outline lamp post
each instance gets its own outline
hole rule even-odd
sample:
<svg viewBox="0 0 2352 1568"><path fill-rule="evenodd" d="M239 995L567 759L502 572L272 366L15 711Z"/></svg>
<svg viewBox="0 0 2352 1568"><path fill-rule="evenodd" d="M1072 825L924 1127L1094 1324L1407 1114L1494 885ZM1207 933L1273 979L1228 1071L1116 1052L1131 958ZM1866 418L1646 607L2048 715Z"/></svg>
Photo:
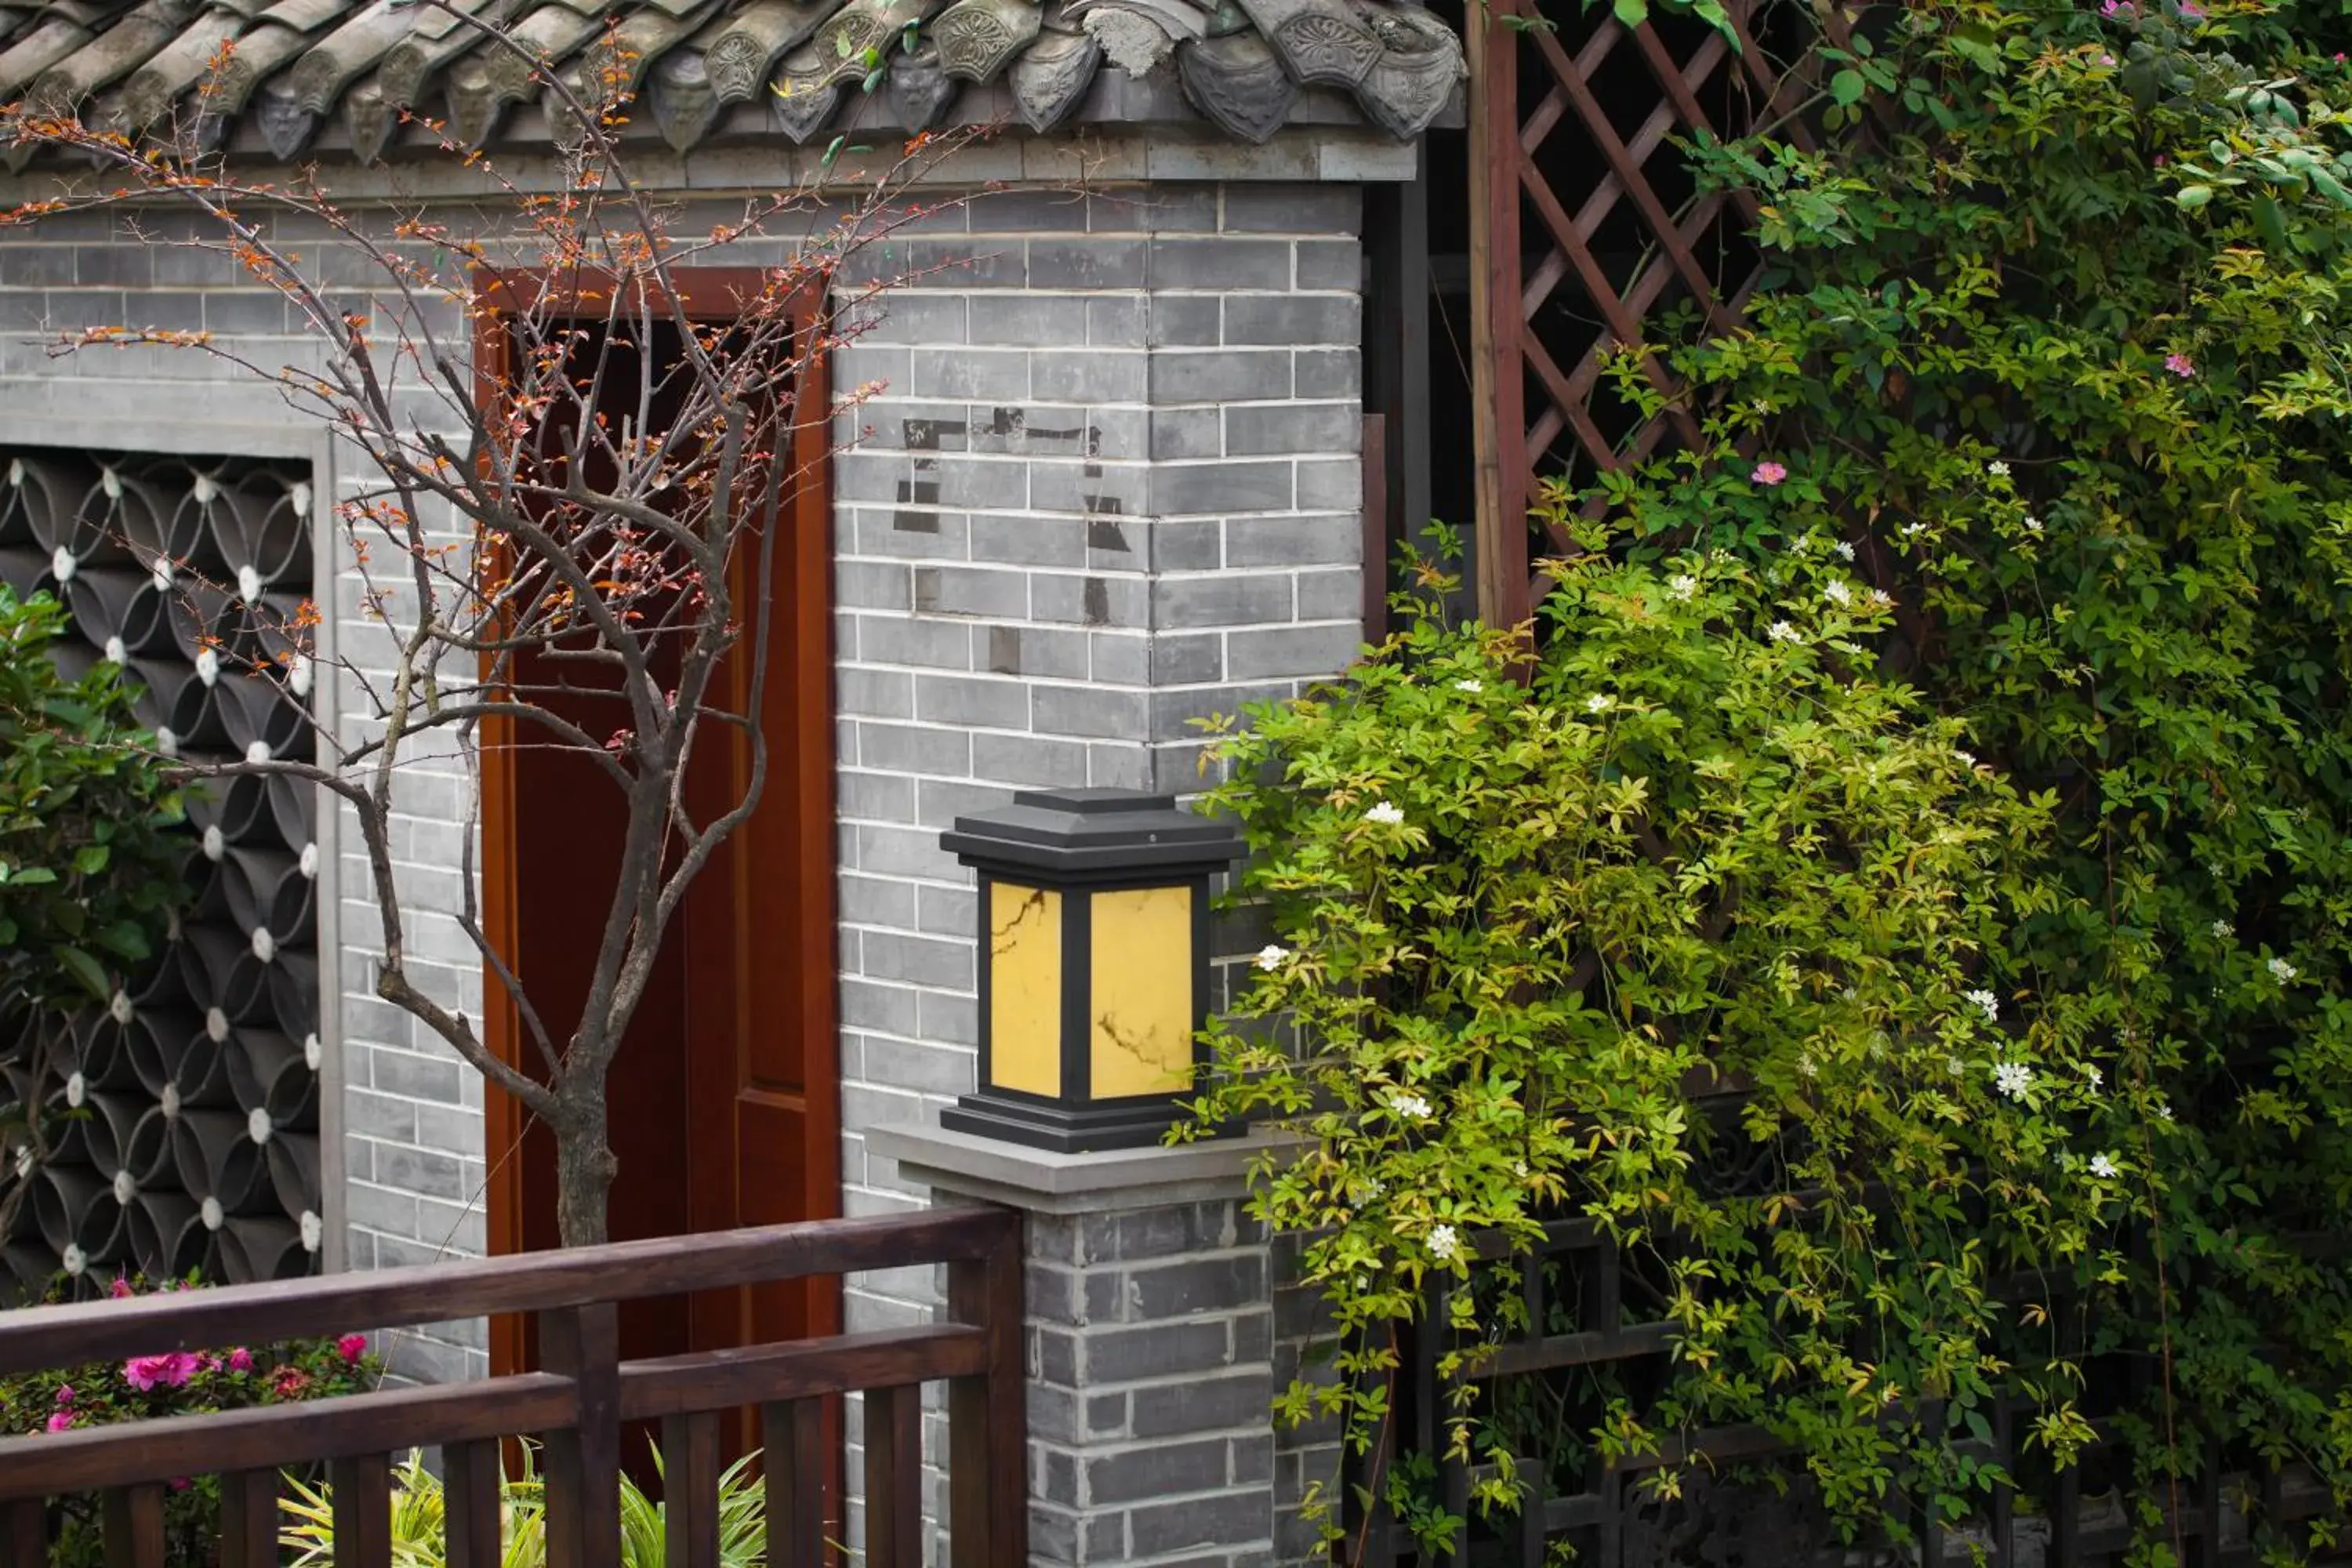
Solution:
<svg viewBox="0 0 2352 1568"><path fill-rule="evenodd" d="M980 1089L940 1114L943 1127L1063 1152L1139 1147L1159 1142L1180 1113L1176 1102L1205 1059L1197 1037L1209 1006L1209 878L1240 858L1244 847L1234 826L1176 808L1173 796L1111 789L1017 792L1009 806L958 819L940 843L980 873Z"/></svg>

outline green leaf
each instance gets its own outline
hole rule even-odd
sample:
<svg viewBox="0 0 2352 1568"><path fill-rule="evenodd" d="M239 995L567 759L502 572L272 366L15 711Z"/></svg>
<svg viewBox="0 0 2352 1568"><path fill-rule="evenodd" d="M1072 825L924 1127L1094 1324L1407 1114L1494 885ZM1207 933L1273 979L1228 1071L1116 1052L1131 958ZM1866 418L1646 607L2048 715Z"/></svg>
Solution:
<svg viewBox="0 0 2352 1568"><path fill-rule="evenodd" d="M105 1002L111 993L106 972L89 952L76 946L60 945L51 949L51 958L96 1000Z"/></svg>
<svg viewBox="0 0 2352 1568"><path fill-rule="evenodd" d="M1867 83L1861 71L1850 68L1839 71L1831 79L1830 90L1832 100L1841 106L1850 106L1860 101L1867 90Z"/></svg>
<svg viewBox="0 0 2352 1568"><path fill-rule="evenodd" d="M2283 209L2274 196L2265 193L2255 197L2252 209L2256 230L2272 249L2283 252L2291 249L2291 242Z"/></svg>
<svg viewBox="0 0 2352 1568"><path fill-rule="evenodd" d="M836 135L827 145L821 157L821 167L831 168L836 161L845 143L845 135Z"/></svg>
<svg viewBox="0 0 2352 1568"><path fill-rule="evenodd" d="M1648 19L1649 9L1647 0L1612 0L1612 11L1617 20L1629 28L1642 26Z"/></svg>
<svg viewBox="0 0 2352 1568"><path fill-rule="evenodd" d="M2182 208L2191 210L2201 208L2210 203L2215 194L2212 186L2205 184L2191 184L2183 187L2176 193L2175 201Z"/></svg>
<svg viewBox="0 0 2352 1568"><path fill-rule="evenodd" d="M103 844L93 844L83 847L76 853L73 863L75 873L84 876L94 876L104 870L110 860L110 851Z"/></svg>

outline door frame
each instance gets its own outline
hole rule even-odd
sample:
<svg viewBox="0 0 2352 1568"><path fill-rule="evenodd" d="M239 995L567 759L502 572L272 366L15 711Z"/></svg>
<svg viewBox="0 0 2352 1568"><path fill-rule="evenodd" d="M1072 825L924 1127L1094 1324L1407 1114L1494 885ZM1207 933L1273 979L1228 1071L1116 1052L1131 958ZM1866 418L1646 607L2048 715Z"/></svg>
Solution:
<svg viewBox="0 0 2352 1568"><path fill-rule="evenodd" d="M802 987L808 1137L803 1196L809 1218L836 1218L841 1209L840 1101L833 671L831 405L829 363L820 352L806 362L794 411L793 458L799 477L782 516L789 523L794 598L771 604L771 636L790 637L793 746L771 748L771 767L788 762L797 791L799 838L812 848L797 864L798 899L805 916L793 962L824 981ZM510 348L502 325L514 309L552 306L564 313L604 316L614 284L610 275L583 269L562 274L484 268L477 272L472 348L477 406L493 408L502 394ZM514 720L490 715L481 725L481 906L485 938L501 953L517 952L520 915L512 829L518 805L510 748ZM493 1257L522 1251L524 1169L520 1152L528 1114L516 1098L486 1081L484 1103L488 1243ZM759 268L688 268L672 272L673 295L653 294L656 310L675 301L690 321L727 322L767 292L772 273ZM499 1060L525 1070L530 1053L516 1006L503 986L485 973L485 1043ZM491 1319L488 1349L493 1376L525 1370L525 1323L517 1316ZM822 342L825 292L814 279L797 288L784 304L797 330ZM811 1333L840 1331L840 1282L811 1280Z"/></svg>

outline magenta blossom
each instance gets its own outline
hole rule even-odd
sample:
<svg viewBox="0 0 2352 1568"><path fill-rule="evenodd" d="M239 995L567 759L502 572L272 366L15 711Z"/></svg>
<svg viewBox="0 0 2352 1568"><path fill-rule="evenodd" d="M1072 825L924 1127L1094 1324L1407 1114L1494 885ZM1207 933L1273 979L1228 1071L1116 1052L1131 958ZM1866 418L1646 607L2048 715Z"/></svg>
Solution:
<svg viewBox="0 0 2352 1568"><path fill-rule="evenodd" d="M253 1359L249 1351L242 1346L232 1350L226 1359L227 1369L234 1373L243 1373L251 1372L253 1368Z"/></svg>
<svg viewBox="0 0 2352 1568"><path fill-rule="evenodd" d="M151 1392L158 1386L177 1387L184 1385L201 1369L201 1359L192 1352L175 1352L164 1355L133 1358L124 1364L123 1375L135 1390L142 1393Z"/></svg>
<svg viewBox="0 0 2352 1568"><path fill-rule="evenodd" d="M111 1282L109 1288L110 1297L118 1300L131 1298L134 1293L128 1279L119 1276Z"/></svg>
<svg viewBox="0 0 2352 1568"><path fill-rule="evenodd" d="M2168 355L2164 362L2164 368L2177 376L2185 379L2192 378L2196 374L2196 367L2192 360L2185 354L2176 352Z"/></svg>
<svg viewBox="0 0 2352 1568"><path fill-rule="evenodd" d="M1777 486L1786 479L1788 471L1782 464L1766 459L1756 466L1750 476L1752 482L1768 487Z"/></svg>
<svg viewBox="0 0 2352 1568"><path fill-rule="evenodd" d="M361 1334L352 1334L341 1337L337 1342L337 1350L347 1364L356 1364L366 1352L367 1345L365 1336Z"/></svg>
<svg viewBox="0 0 2352 1568"><path fill-rule="evenodd" d="M73 1388L68 1384L60 1386L57 1392L56 1403L61 1405L72 1405L75 1395Z"/></svg>
<svg viewBox="0 0 2352 1568"><path fill-rule="evenodd" d="M70 1412L60 1410L51 1415L47 1421L47 1430L52 1434L72 1429L74 1418Z"/></svg>

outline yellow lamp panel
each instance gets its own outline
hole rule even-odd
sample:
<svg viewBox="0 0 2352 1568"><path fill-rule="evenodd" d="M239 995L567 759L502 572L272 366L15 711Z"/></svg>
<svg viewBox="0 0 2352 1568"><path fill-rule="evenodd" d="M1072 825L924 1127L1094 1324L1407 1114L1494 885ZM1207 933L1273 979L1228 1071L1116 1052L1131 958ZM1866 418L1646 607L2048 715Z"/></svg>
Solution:
<svg viewBox="0 0 2352 1568"><path fill-rule="evenodd" d="M1095 893L1092 901L1091 1004L1092 1096L1098 1099L1181 1090L1192 1079L1194 969L1192 889L1179 886Z"/></svg>
<svg viewBox="0 0 2352 1568"><path fill-rule="evenodd" d="M990 885L992 1080L998 1087L1051 1098L1060 1095L1063 925L1062 894L996 880Z"/></svg>

